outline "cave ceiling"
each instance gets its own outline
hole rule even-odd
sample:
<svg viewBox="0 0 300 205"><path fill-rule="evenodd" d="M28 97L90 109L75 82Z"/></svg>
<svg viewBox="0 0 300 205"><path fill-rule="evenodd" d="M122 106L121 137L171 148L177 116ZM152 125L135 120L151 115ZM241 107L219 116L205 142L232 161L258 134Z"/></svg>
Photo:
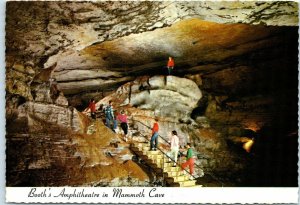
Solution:
<svg viewBox="0 0 300 205"><path fill-rule="evenodd" d="M282 31L278 26L298 26L298 4L294 2L248 2L78 2L8 2L7 7L6 42L6 68L15 67L16 64L29 65L38 73L42 69L50 67L56 63L54 70L51 75L55 76L61 89L67 95L77 94L87 90L104 89L133 80L136 76L143 75L162 74L168 56L174 56L176 64L176 72L180 75L192 73L208 73L221 69L229 67L243 56L262 50L278 46L282 43L281 38Z"/></svg>

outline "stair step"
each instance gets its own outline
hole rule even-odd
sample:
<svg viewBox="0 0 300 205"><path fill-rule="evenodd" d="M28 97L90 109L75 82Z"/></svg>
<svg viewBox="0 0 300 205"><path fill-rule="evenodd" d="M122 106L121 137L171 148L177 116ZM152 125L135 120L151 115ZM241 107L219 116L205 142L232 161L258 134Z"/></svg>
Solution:
<svg viewBox="0 0 300 205"><path fill-rule="evenodd" d="M164 167L164 172L178 171L182 170L181 169L180 167L174 167L170 166L172 167Z"/></svg>
<svg viewBox="0 0 300 205"><path fill-rule="evenodd" d="M189 178L189 176L182 175L182 176L167 177L166 178L166 179L169 184L183 182L191 180Z"/></svg>
<svg viewBox="0 0 300 205"><path fill-rule="evenodd" d="M157 159L163 159L163 155L162 155L156 154L158 155L148 155L149 158L154 160Z"/></svg>
<svg viewBox="0 0 300 205"><path fill-rule="evenodd" d="M189 180L189 176L185 175L181 175L183 176L179 176L173 177L174 181L175 182L179 182L188 181Z"/></svg>
<svg viewBox="0 0 300 205"><path fill-rule="evenodd" d="M165 162L164 165L164 167L173 167L174 163L172 162ZM177 166L176 165L176 167L177 167Z"/></svg>
<svg viewBox="0 0 300 205"><path fill-rule="evenodd" d="M145 152L150 150L150 148L148 147L139 147L139 151L140 150Z"/></svg>
<svg viewBox="0 0 300 205"><path fill-rule="evenodd" d="M161 153L157 150L158 151L147 151L146 154L149 155L156 155Z"/></svg>
<svg viewBox="0 0 300 205"><path fill-rule="evenodd" d="M155 155L153 156L148 156L147 161L148 163L155 164L157 168L162 168L163 164L163 158L157 158L155 157L160 155ZM166 163L164 163L165 167L166 168L172 166L172 164ZM174 167L172 168L177 168L175 167Z"/></svg>
<svg viewBox="0 0 300 205"><path fill-rule="evenodd" d="M139 143L138 146L143 147L150 147L150 143Z"/></svg>
<svg viewBox="0 0 300 205"><path fill-rule="evenodd" d="M149 143L134 143L135 148L136 147L141 147L139 148L146 147L150 147Z"/></svg>
<svg viewBox="0 0 300 205"><path fill-rule="evenodd" d="M184 181L178 182L181 188L182 187L186 187L195 186L196 184L196 180L186 180L188 181Z"/></svg>
<svg viewBox="0 0 300 205"><path fill-rule="evenodd" d="M171 171L169 172L165 172L165 176L168 177L180 176L184 175L183 171Z"/></svg>
<svg viewBox="0 0 300 205"><path fill-rule="evenodd" d="M153 159L153 161L154 163L162 165L163 161L163 159L157 158L158 159Z"/></svg>

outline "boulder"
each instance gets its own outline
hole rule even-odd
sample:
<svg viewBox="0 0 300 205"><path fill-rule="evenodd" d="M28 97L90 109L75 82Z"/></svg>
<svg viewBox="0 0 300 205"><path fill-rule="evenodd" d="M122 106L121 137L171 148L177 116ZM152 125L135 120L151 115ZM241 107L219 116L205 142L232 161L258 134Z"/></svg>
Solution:
<svg viewBox="0 0 300 205"><path fill-rule="evenodd" d="M162 134L168 135L171 130L164 130L164 127L171 127L175 124L181 124L179 123L187 124L187 123L191 124L193 121L190 117L191 112L197 105L202 96L201 92L196 84L192 81L187 79L174 76L157 76L149 77L145 76L136 79L135 81L126 84L118 88L116 92L104 98L97 103L97 108L102 104L107 104L109 100L112 100L119 112L121 107L125 107L136 120L140 118L146 125L151 127L155 117L158 117L160 122L165 124L165 126L161 126Z"/></svg>
<svg viewBox="0 0 300 205"><path fill-rule="evenodd" d="M193 81L188 80L184 78L180 78L173 76L155 76L150 78L147 85L145 86L142 84L138 86L136 85L132 85L131 94L125 102L128 102L131 106L136 107L142 109L149 110L153 111L154 115L160 117L174 119L171 121L174 121L188 117L196 106L201 97L202 97L201 92L197 86Z"/></svg>

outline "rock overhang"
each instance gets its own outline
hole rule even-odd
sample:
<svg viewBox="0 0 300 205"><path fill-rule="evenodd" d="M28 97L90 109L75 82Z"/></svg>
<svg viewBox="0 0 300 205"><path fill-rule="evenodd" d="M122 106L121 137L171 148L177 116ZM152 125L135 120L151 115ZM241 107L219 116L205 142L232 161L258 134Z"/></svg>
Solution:
<svg viewBox="0 0 300 205"><path fill-rule="evenodd" d="M207 1L197 2L105 2L29 2L7 2L6 42L7 48L7 67L11 64L11 60L20 64L30 64L37 74L41 69L57 63L54 74L57 78L59 83L64 83L63 90L70 82L74 87L78 81L91 79L90 85L86 87L87 91L99 90L103 82L109 78L113 80L112 87L128 81L119 78L130 76L165 74L166 70L161 69L166 65L166 59L170 54L176 58L176 65L178 74L182 75L213 70L209 68L211 64L222 63L228 59L238 57L272 45L277 46L280 42L276 35L281 32L278 28L271 26L298 26L298 3L294 1L279 2L213 2ZM70 92L66 90L66 94L75 95L76 91L74 89ZM107 90L107 85L104 85L102 90ZM83 92L79 88L78 93Z"/></svg>
<svg viewBox="0 0 300 205"><path fill-rule="evenodd" d="M7 110L14 106L9 105L14 99L17 105L29 106L27 112L20 110L21 122L28 112L57 123L66 122L66 127L70 127L68 123L75 128L80 127L80 116L75 110L47 104L53 102L48 97L48 92L36 93L36 98L23 99L14 94L10 102L10 93L19 94L24 96L33 91L42 91L42 87L48 87L47 80L53 69L42 69L59 63L53 73L65 93L80 98L90 92L113 90L118 88L117 92L128 90L131 83L141 75L166 75L165 65L168 55L174 55L176 62L174 74L196 80L208 102L195 104L204 111L200 113L194 113L198 127L191 124L189 113L184 113L185 120L178 116L167 116L172 111L160 106L156 109L162 111L163 120L161 130L164 134L169 134L171 128L188 132L186 139L192 141L199 152L207 154L211 160L204 163L215 170L226 168L226 173L233 174L232 180L237 178L232 167L238 168L242 164L234 162L232 149L228 155L221 150L226 148L226 143L231 140L229 136L234 135L232 131L258 126L256 130L263 129L267 121L273 136L264 133L269 139L284 138L287 132L296 130L297 114L297 68L295 58L297 51L295 47L298 37L298 2L271 2L130 2L126 4L119 2L29 2L16 2L8 3L7 39L7 64L6 68L9 73L7 83ZM165 89L163 79L159 85L162 92L166 91L164 103L170 100L181 103L174 106L177 110L191 110L197 100L192 100L193 106L188 107L185 91L176 93L173 99L167 98L174 89ZM151 126L158 111L152 112L157 108L153 106L150 111L137 108L126 109L135 117L139 117ZM207 137L210 141L203 140L205 136L204 129L196 130L203 126L213 133ZM45 106L38 102L23 102L34 100L47 100ZM51 109L41 113L43 106ZM155 82L150 79L149 84L155 87ZM91 139L91 143L99 143L99 140ZM64 99L56 103L69 103ZM160 104L159 100L147 104ZM21 123L9 123L14 127ZM31 150L38 153L42 150L37 145L38 151ZM51 110L58 111L49 116ZM220 130L211 128L223 126ZM143 86L147 86L148 82L144 81ZM142 96L148 95L147 89ZM44 70L48 75L41 75ZM220 29L209 29L218 26ZM291 143L284 146L290 148ZM118 87L127 82L126 86ZM86 150L92 148L86 145ZM229 28L236 28L232 32ZM159 99L162 95L155 95ZM154 93L160 90L149 91ZM37 107L41 112L36 112Z"/></svg>
<svg viewBox="0 0 300 205"><path fill-rule="evenodd" d="M147 75L167 74L166 63L168 56L174 56L176 65L174 70L176 74L181 76L192 73L205 73L213 71L225 64L225 69L229 67L226 63L232 59L238 59L264 49L271 49L282 44L281 36L284 35L282 29L278 27L256 26L241 24L233 24L227 25L207 22L197 19L187 19L179 22L167 28L163 28L138 34L133 34L110 41L90 46L78 52L78 56L67 56L58 60L58 65L53 74L65 85L72 82L72 77L75 83L81 79L90 80L97 83L97 87L101 89L102 82L110 79L117 83L120 81L125 82L124 77ZM74 72L75 76L81 76L77 79L69 74ZM77 59L86 59L79 62ZM77 71L85 74L76 74ZM68 63L60 63L60 62L68 61Z"/></svg>

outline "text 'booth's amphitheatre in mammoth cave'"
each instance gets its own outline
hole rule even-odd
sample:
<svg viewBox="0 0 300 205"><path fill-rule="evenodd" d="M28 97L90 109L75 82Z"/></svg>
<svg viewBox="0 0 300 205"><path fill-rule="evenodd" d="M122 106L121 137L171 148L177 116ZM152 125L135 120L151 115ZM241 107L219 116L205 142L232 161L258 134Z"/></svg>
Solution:
<svg viewBox="0 0 300 205"><path fill-rule="evenodd" d="M8 2L6 16L6 165L7 186L172 186L190 186L193 182L185 182L187 178L176 168L162 168L162 154L147 153L148 144L140 145L137 141L147 140L140 134L150 137L154 118L159 117L160 135L166 138L173 130L177 130L182 146L191 141L196 161L195 184L206 186L297 186L297 126L298 10L298 4L294 2L132 2L126 3L116 2ZM133 140L123 142L122 133L115 134L103 124L100 115L95 122L89 118L89 113L83 112L91 98L96 99L97 107L113 99L113 107L119 112L123 108L129 117L129 133ZM167 75L167 61L169 56L174 56L175 65L171 76ZM162 152L170 146L159 138ZM142 158L143 164L138 159Z"/></svg>

